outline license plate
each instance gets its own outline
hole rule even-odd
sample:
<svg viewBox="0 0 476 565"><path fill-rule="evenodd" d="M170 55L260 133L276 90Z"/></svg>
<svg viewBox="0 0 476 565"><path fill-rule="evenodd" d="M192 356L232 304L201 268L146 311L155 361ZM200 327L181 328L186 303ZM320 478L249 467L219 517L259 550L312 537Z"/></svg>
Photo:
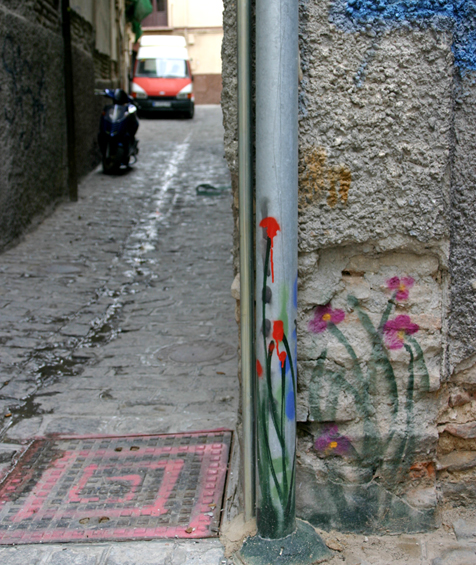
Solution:
<svg viewBox="0 0 476 565"><path fill-rule="evenodd" d="M171 107L171 102L167 101L152 101L152 106L155 107Z"/></svg>

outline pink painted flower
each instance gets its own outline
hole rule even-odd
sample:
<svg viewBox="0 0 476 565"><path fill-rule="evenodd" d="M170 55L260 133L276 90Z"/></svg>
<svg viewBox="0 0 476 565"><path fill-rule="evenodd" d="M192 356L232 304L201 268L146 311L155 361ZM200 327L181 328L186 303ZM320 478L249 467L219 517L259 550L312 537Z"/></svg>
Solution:
<svg viewBox="0 0 476 565"><path fill-rule="evenodd" d="M329 323L337 324L343 321L345 317L345 312L339 309L333 310L329 304L325 306L318 306L314 313L314 317L309 323L309 330L314 333L320 333L324 332L327 328Z"/></svg>
<svg viewBox="0 0 476 565"><path fill-rule="evenodd" d="M352 453L354 449L349 439L345 436L343 436L339 433L337 425L333 424L327 426L324 432L315 442L314 447L322 456L327 457L336 455L341 456L348 455Z"/></svg>
<svg viewBox="0 0 476 565"><path fill-rule="evenodd" d="M414 284L414 279L411 277L404 277L400 278L396 276L388 280L387 281L387 288L391 290L396 290L396 296L395 296L397 300L407 300L409 296L409 290Z"/></svg>
<svg viewBox="0 0 476 565"><path fill-rule="evenodd" d="M386 344L389 349L399 349L403 348L405 335L411 335L415 333L419 330L419 326L411 321L410 317L406 315L399 315L394 320L390 320L385 323L383 330Z"/></svg>

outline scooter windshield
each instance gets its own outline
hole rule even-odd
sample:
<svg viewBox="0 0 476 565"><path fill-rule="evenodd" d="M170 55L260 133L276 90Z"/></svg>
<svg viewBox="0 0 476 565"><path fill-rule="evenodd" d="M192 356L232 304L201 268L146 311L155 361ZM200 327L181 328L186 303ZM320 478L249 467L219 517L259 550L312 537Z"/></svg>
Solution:
<svg viewBox="0 0 476 565"><path fill-rule="evenodd" d="M138 60L136 72L135 77L161 78L188 78L188 68L185 59L172 59L158 58L156 59L142 59Z"/></svg>
<svg viewBox="0 0 476 565"><path fill-rule="evenodd" d="M127 107L120 105L113 105L108 108L105 113L105 117L109 122L116 123L122 121L126 117L127 111Z"/></svg>

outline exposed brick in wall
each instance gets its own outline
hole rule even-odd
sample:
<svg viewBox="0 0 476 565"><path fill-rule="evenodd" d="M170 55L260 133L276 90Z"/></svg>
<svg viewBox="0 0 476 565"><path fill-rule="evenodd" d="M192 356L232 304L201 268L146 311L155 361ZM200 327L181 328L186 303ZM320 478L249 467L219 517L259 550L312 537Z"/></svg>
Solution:
<svg viewBox="0 0 476 565"><path fill-rule="evenodd" d="M81 49L90 55L94 52L95 34L93 26L86 20L74 11L71 11L70 15L71 27L71 33L72 41L76 47Z"/></svg>
<svg viewBox="0 0 476 565"><path fill-rule="evenodd" d="M33 4L33 10L36 16L35 21L44 28L57 33L61 33L61 4L60 0L36 0Z"/></svg>
<svg viewBox="0 0 476 565"><path fill-rule="evenodd" d="M194 82L195 104L219 104L221 99L222 85L221 75L215 74L194 74Z"/></svg>

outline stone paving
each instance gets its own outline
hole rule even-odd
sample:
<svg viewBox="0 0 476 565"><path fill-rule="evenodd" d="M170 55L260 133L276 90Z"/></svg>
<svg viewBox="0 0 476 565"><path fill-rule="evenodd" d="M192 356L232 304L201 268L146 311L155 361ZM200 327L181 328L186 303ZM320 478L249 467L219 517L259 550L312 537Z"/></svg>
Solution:
<svg viewBox="0 0 476 565"><path fill-rule="evenodd" d="M217 196L197 195L197 184L231 185L223 154L221 115L219 106L201 106L194 120L150 119L140 121L140 157L134 168L121 176L104 176L99 168L81 182L78 203L64 203L20 243L0 256L0 475L7 472L14 458L33 437L54 433L99 434L166 433L235 428L238 402L237 363L237 329L230 289L233 280L231 190L222 190ZM166 540L138 543L0 547L1 565L66 564L219 564L224 554L219 540L181 541Z"/></svg>

